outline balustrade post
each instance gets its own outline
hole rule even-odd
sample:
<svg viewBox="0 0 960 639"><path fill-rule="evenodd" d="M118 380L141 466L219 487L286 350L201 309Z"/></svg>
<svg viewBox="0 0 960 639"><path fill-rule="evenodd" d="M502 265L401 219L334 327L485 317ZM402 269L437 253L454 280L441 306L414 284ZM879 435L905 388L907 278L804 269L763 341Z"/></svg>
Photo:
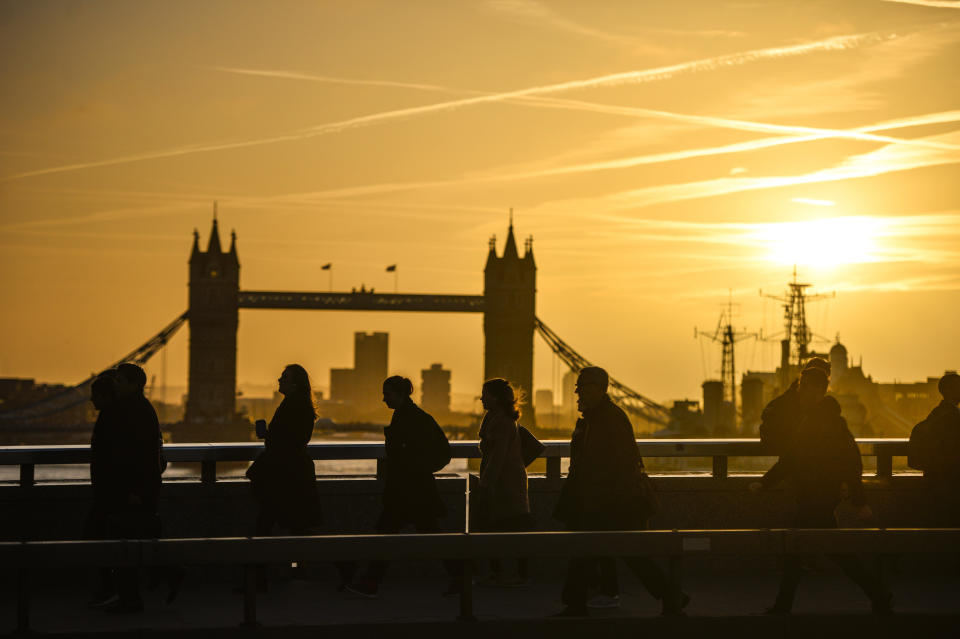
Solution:
<svg viewBox="0 0 960 639"><path fill-rule="evenodd" d="M877 463L876 464L876 477L892 477L893 473L893 456L888 453L878 453L876 456Z"/></svg>
<svg viewBox="0 0 960 639"><path fill-rule="evenodd" d="M717 455L712 457L712 477L719 479L725 479L728 475L728 458L724 455Z"/></svg>
<svg viewBox="0 0 960 639"><path fill-rule="evenodd" d="M216 470L216 460L203 460L201 463L201 483L206 484L211 484L215 483L217 479Z"/></svg>
<svg viewBox="0 0 960 639"><path fill-rule="evenodd" d="M31 463L22 463L20 466L20 481L19 481L21 488L30 488L34 486L35 482L35 465Z"/></svg>
<svg viewBox="0 0 960 639"><path fill-rule="evenodd" d="M561 457L546 457L546 475L549 485L558 485L561 480Z"/></svg>

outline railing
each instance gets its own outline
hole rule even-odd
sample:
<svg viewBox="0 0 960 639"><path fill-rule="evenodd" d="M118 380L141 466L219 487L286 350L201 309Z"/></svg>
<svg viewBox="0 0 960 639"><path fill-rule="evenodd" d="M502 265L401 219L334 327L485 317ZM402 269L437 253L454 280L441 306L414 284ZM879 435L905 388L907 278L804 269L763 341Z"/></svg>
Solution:
<svg viewBox="0 0 960 639"><path fill-rule="evenodd" d="M637 441L640 451L644 457L689 457L712 458L712 477L722 479L728 476L728 458L733 457L769 456L771 452L756 439L656 439ZM209 484L217 482L217 462L232 462L253 461L263 448L262 442L242 443L170 444L163 446L168 461L200 463L201 468L200 482ZM28 488L34 484L35 466L40 465L63 464L88 464L91 459L89 446L74 445L70 446L22 446L0 447L0 466L19 466L20 487ZM314 460L377 460L377 476L382 476L385 451L383 443L376 442L358 443L313 443L308 446ZM908 439L857 439L862 456L877 458L875 476L888 477L893 476L893 457L907 455ZM569 441L550 440L545 442L546 479L558 481L561 477L561 460L570 454ZM451 445L453 458L480 458L477 441L453 441Z"/></svg>
<svg viewBox="0 0 960 639"><path fill-rule="evenodd" d="M255 565L269 563L387 559L445 559L462 561L463 579L460 597L460 620L473 619L472 569L474 560L497 556L566 558L576 556L637 556L666 557L672 582L680 585L683 558L701 556L749 556L834 553L864 553L878 555L926 554L955 554L960 538L960 529L770 529L762 530L703 530L521 533L463 533L420 535L348 535L324 536L44 542L0 542L0 564L18 572L17 627L22 634L30 630L30 572L41 566L94 566L139 567L166 565L244 565L243 626L256 626Z"/></svg>

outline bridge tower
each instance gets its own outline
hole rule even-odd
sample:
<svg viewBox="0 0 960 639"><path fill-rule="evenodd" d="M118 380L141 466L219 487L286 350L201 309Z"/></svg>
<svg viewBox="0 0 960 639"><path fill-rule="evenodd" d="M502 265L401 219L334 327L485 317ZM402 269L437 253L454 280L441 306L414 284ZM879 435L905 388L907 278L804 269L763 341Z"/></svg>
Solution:
<svg viewBox="0 0 960 639"><path fill-rule="evenodd" d="M231 246L225 253L221 247L215 203L212 226L206 252L200 251L199 234L195 229L192 251L189 263L189 372L185 422L197 424L219 424L232 422L236 415L236 382L239 270L235 233L231 233Z"/></svg>
<svg viewBox="0 0 960 639"><path fill-rule="evenodd" d="M512 213L503 255L498 257L495 236L490 239L488 256L484 272L484 379L499 377L505 378L524 392L521 422L529 426L536 423L532 404L533 388L533 343L535 326L536 270L532 247L532 237L526 240L523 258L519 255L514 235Z"/></svg>

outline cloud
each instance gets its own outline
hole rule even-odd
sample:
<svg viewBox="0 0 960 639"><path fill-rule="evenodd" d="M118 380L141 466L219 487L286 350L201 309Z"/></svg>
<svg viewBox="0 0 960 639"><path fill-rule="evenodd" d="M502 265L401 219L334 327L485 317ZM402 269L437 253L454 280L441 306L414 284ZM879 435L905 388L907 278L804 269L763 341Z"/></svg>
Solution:
<svg viewBox="0 0 960 639"><path fill-rule="evenodd" d="M908 4L926 7L960 9L960 1L956 0L883 0L881 1L903 4Z"/></svg>
<svg viewBox="0 0 960 639"><path fill-rule="evenodd" d="M530 87L509 91L381 112L318 125L285 134L256 139L203 144L185 145L167 149L127 155L102 160L69 164L11 174L0 179L6 181L51 174L208 152L227 150L306 139L386 122L395 121L428 114L444 112L476 105L497 103L530 96L540 96L579 90L663 81L684 74L705 72L762 60L797 56L820 52L845 50L883 41L898 36L873 32L840 36L801 44L740 52L666 66L604 75L586 79Z"/></svg>
<svg viewBox="0 0 960 639"><path fill-rule="evenodd" d="M793 198L792 201L794 202L816 206L825 207L832 207L836 205L835 201L806 198Z"/></svg>

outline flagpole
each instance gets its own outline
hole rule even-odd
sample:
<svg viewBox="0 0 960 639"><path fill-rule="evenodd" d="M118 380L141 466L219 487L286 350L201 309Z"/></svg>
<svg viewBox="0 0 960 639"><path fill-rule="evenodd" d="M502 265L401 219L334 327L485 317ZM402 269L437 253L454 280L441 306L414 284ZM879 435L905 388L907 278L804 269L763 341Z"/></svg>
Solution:
<svg viewBox="0 0 960 639"><path fill-rule="evenodd" d="M398 293L398 269L394 269L395 289L395 294Z"/></svg>

